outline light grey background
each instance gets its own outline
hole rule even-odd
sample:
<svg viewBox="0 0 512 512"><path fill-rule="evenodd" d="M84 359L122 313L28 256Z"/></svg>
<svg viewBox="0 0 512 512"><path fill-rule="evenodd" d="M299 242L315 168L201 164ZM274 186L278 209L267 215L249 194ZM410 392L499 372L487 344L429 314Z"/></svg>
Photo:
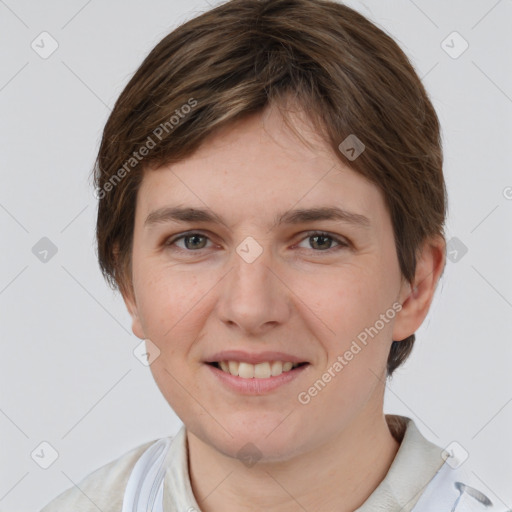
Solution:
<svg viewBox="0 0 512 512"><path fill-rule="evenodd" d="M97 468L141 444L176 432L181 424L160 393L149 371L132 354L139 341L131 332L131 323L121 298L110 291L102 279L96 260L94 241L96 203L89 178L104 123L119 93L150 49L177 25L210 7L204 0L98 1L46 1L0 0L0 237L1 251L0 280L0 440L0 512L39 510L44 504ZM388 385L385 411L412 416L425 436L442 447L456 441L467 450L474 471L491 498L512 508L512 292L512 191L511 156L512 71L510 66L512 1L409 1L356 0L347 2L391 34L408 54L429 91L442 123L449 206L447 229L452 254L429 314L419 332L412 357ZM46 440L60 455L48 469L42 469L30 455ZM46 31L59 43L56 51L45 60L30 47L33 40L41 47L42 31ZM43 237L48 237L59 251L44 264L31 249ZM470 45L457 59L465 41Z"/></svg>

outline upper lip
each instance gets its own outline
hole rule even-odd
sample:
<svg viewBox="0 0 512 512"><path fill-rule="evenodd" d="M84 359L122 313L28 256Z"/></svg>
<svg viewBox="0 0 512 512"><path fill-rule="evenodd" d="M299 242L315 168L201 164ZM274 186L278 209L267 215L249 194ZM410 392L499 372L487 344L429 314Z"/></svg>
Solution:
<svg viewBox="0 0 512 512"><path fill-rule="evenodd" d="M253 353L241 350L230 350L218 352L209 357L204 361L207 363L211 363L225 361L232 361L245 362L255 364L266 362L276 361L298 363L307 362L303 358L282 352L272 351L268 351Z"/></svg>

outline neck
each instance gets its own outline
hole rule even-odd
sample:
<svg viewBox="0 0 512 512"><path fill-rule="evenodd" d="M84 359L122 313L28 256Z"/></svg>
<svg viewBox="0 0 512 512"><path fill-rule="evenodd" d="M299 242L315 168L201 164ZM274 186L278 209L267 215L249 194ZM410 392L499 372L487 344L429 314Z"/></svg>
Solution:
<svg viewBox="0 0 512 512"><path fill-rule="evenodd" d="M242 510L265 510L269 512L294 512L299 509L344 512L350 512L362 505L384 478L400 446L391 433L384 416L381 412L370 419L358 417L350 425L323 444L312 450L285 461L275 462L259 462L251 467L246 467L237 459L227 457L202 441L187 430L190 480L195 497L203 512L238 512Z"/></svg>

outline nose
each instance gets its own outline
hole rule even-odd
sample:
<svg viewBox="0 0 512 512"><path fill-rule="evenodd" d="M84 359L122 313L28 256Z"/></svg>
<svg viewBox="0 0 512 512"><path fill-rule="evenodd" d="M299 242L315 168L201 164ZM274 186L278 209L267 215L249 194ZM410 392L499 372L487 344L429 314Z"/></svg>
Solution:
<svg viewBox="0 0 512 512"><path fill-rule="evenodd" d="M245 335L262 335L269 330L285 323L289 317L292 302L290 289L285 285L283 276L279 275L279 267L268 247L262 248L261 243L258 252L263 251L253 260L255 247L251 246L249 251L244 251L247 247L239 247L238 251L234 251L230 263L230 270L220 284L217 312L221 320L231 328L237 328Z"/></svg>

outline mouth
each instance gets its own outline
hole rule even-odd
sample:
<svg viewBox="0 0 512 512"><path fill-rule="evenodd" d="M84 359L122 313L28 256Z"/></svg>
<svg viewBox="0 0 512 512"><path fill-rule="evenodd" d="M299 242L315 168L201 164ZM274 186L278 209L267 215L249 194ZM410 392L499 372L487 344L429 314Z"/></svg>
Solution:
<svg viewBox="0 0 512 512"><path fill-rule="evenodd" d="M285 361L269 361L253 364L248 362L247 361L225 361L207 362L207 364L216 368L228 374L246 379L268 379L272 377L277 377L284 373L290 373L299 368L310 364L307 362L298 362L300 363Z"/></svg>

